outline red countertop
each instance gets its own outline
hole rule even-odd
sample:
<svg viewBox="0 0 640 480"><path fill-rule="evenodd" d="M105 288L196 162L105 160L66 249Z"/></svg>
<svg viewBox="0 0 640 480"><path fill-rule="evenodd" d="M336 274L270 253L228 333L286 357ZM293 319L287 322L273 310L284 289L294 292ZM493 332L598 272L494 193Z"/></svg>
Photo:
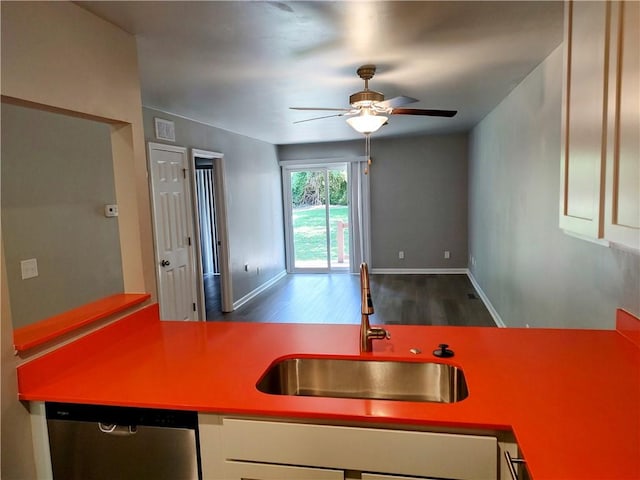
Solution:
<svg viewBox="0 0 640 480"><path fill-rule="evenodd" d="M618 331L418 326L388 326L392 339L374 342L374 352L360 355L358 348L359 325L319 325L219 322L159 322L157 305L151 305L128 317L18 368L20 399L25 400L172 408L211 412L382 423L418 424L464 428L513 430L534 479L640 479L640 347ZM259 392L254 385L266 369L279 358L299 355L440 361L462 367L469 387L469 398L454 404L443 404L374 400L301 397L269 395ZM439 360L430 353L441 343L448 343L457 355L451 359ZM415 356L408 351L415 346L424 352Z"/></svg>

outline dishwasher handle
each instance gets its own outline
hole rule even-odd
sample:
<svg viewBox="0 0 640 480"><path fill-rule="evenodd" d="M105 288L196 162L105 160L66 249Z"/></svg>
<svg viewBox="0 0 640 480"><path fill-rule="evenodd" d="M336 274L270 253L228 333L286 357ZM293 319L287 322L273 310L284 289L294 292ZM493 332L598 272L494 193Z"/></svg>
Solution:
<svg viewBox="0 0 640 480"><path fill-rule="evenodd" d="M118 436L131 436L137 433L137 425L121 425L99 422L98 423L98 427L101 432L106 434Z"/></svg>

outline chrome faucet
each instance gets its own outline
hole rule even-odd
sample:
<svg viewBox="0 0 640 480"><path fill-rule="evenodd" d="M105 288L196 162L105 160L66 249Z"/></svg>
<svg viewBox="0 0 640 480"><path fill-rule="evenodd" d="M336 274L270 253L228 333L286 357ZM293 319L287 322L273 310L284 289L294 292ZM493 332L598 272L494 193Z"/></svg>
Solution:
<svg viewBox="0 0 640 480"><path fill-rule="evenodd" d="M374 314L374 309L370 291L368 268L367 264L363 262L360 266L361 305L360 345L360 352L372 352L372 339L390 339L390 333L385 329L377 327L371 327L369 321L369 315Z"/></svg>

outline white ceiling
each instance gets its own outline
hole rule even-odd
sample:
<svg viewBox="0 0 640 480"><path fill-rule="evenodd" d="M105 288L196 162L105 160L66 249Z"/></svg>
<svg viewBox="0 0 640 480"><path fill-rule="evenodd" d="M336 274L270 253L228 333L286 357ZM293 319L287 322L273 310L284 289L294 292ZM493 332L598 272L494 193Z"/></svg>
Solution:
<svg viewBox="0 0 640 480"><path fill-rule="evenodd" d="M289 106L348 107L348 96L364 87L355 72L358 66L371 63L379 67L369 86L390 98L402 94L421 100L407 107L459 110L455 118L442 118L396 115L375 136L464 131L472 127L499 103L539 63L561 43L563 23L562 2L369 1L255 2L242 1L168 2L117 2L87 1L78 4L137 36L143 105L275 144L321 142L362 138L339 117L294 124L298 120L319 116L324 113L292 111Z"/></svg>

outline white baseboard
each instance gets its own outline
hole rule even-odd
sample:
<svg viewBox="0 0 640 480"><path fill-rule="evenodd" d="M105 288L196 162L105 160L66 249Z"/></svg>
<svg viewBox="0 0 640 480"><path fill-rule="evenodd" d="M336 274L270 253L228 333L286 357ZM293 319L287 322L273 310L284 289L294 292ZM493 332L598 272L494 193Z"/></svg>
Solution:
<svg viewBox="0 0 640 480"><path fill-rule="evenodd" d="M370 271L371 274L465 274L468 272L468 268L432 268L410 269L386 268L372 268Z"/></svg>
<svg viewBox="0 0 640 480"><path fill-rule="evenodd" d="M260 286L239 299L233 303L233 309L235 310L254 298L261 293L265 291L285 276L287 275L286 269L282 271Z"/></svg>
<svg viewBox="0 0 640 480"><path fill-rule="evenodd" d="M469 279L485 305L492 317L494 321L498 327L505 328L507 324L505 324L496 310L491 303L488 297L480 287L477 281L470 270L467 269L466 273Z"/></svg>

